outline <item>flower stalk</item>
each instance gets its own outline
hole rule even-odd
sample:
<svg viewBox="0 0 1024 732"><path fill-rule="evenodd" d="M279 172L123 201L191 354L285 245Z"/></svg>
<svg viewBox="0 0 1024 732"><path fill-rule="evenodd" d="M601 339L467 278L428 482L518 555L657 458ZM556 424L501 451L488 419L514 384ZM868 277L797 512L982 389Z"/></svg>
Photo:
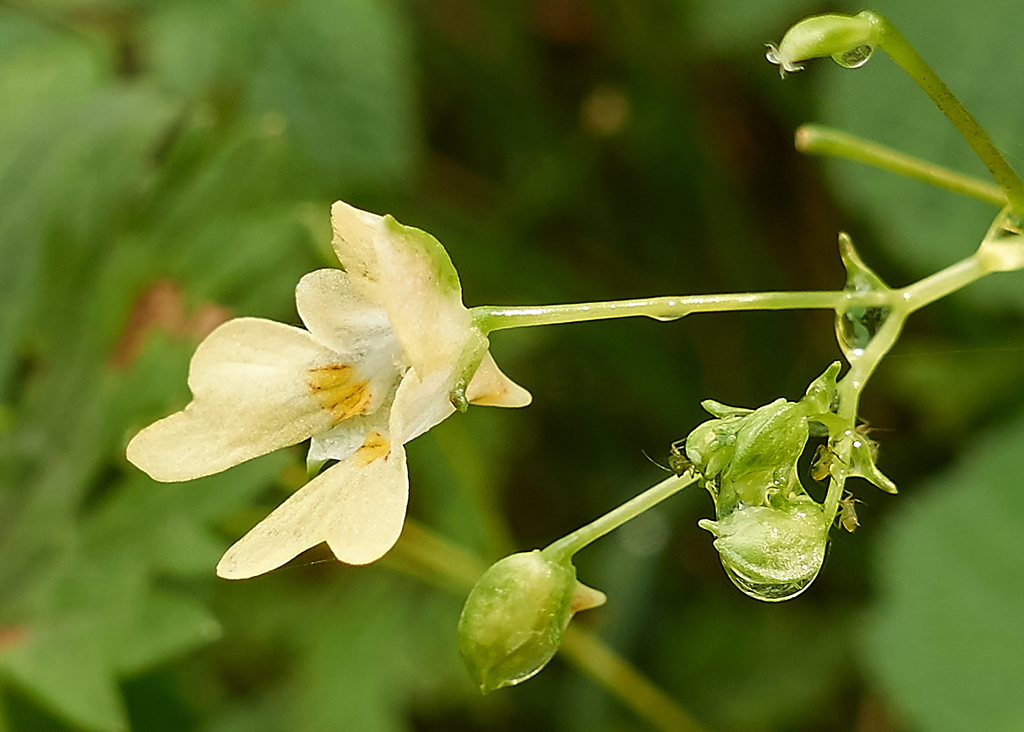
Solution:
<svg viewBox="0 0 1024 732"><path fill-rule="evenodd" d="M822 125L804 124L797 129L795 136L795 148L805 154L838 157L870 165L874 167L927 183L940 188L1000 207L1006 206L1006 192L998 186L952 170L836 129Z"/></svg>
<svg viewBox="0 0 1024 732"><path fill-rule="evenodd" d="M878 31L879 45L928 95L938 108L953 124L986 166L998 184L1005 192L1010 205L1018 217L1024 217L1024 184L995 146L989 136L973 116L895 26L880 14L866 11L859 15L868 17Z"/></svg>
<svg viewBox="0 0 1024 732"><path fill-rule="evenodd" d="M664 480L597 519L551 544L541 552L555 561L567 561L579 551L598 539L696 482L697 478L692 472L687 472L682 475L674 475Z"/></svg>

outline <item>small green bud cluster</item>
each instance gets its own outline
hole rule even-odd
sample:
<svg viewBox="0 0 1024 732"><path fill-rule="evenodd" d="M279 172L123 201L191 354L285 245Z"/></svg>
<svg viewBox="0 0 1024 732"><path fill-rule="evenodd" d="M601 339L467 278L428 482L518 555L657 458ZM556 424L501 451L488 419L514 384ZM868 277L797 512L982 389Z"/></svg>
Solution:
<svg viewBox="0 0 1024 732"><path fill-rule="evenodd" d="M696 427L685 440L686 467L693 469L715 502L716 520L703 519L698 524L715 535L714 543L728 577L747 595L766 601L781 601L797 596L816 578L824 559L830 525L840 509L839 521L850 532L858 525L853 497L840 498L848 477L862 477L887 492L896 493L896 487L876 466L877 446L863 428L853 428L838 415L840 390L837 381L841 365L837 361L809 386L804 396L798 403L780 399L754 410L728 406L709 400L701 404L714 418ZM823 506L810 497L798 475L798 464L811 434L828 439L819 449L809 471L815 480L830 480L831 502L827 495ZM850 273L849 288L884 287L873 273L863 267L847 236L844 260Z"/></svg>
<svg viewBox="0 0 1024 732"><path fill-rule="evenodd" d="M875 14L866 11L857 15L827 14L810 17L794 25L787 31L779 45L767 44L766 60L779 66L780 76L802 70L801 61L816 58L831 57L836 63L847 68L858 68L867 62L878 43L881 32Z"/></svg>
<svg viewBox="0 0 1024 732"><path fill-rule="evenodd" d="M836 379L841 364L835 363L809 387L804 398L794 403L781 398L756 410L730 407L709 400L702 405L714 418L697 427L686 440L686 455L716 503L716 520L702 520L699 525L715 535L715 544L728 577L746 594L764 601L786 600L802 592L816 577L823 562L831 519L825 516L821 506L810 497L798 477L797 464L809 438L811 424L835 424Z"/></svg>
<svg viewBox="0 0 1024 732"><path fill-rule="evenodd" d="M539 550L506 556L487 570L471 591L463 608L458 627L459 650L473 679L483 693L518 684L539 672L557 652L572 617L576 612L602 605L606 599L604 594L577 582L575 567L567 560L552 559Z"/></svg>

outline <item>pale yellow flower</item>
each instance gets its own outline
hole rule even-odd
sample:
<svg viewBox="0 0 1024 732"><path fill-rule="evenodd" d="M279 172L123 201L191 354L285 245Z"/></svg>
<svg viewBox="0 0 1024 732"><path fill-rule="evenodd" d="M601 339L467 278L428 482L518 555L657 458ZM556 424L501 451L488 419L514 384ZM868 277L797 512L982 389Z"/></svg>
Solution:
<svg viewBox="0 0 1024 732"><path fill-rule="evenodd" d="M224 323L206 338L193 356L188 380L194 399L184 409L143 429L128 445L128 459L158 481L184 481L219 472L244 461L311 438L309 461L338 460L294 494L228 550L216 568L220 577L245 579L271 570L324 541L341 561L353 564L371 563L392 548L402 529L409 494L404 445L452 414L456 405L468 403L515 407L528 405L531 395L502 374L487 351L487 341L462 303L458 277L443 247L426 233L337 202L332 208L334 248L346 271L325 269L306 274L296 288L297 309L306 329L257 318L239 318Z"/></svg>

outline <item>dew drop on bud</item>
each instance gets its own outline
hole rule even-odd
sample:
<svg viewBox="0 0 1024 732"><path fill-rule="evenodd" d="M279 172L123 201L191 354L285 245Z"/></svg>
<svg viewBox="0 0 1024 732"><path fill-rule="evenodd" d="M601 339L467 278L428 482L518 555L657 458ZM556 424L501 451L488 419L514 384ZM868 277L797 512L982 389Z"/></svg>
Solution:
<svg viewBox="0 0 1024 732"><path fill-rule="evenodd" d="M863 44L841 53L835 54L831 57L836 63L845 68L852 69L860 68L869 60L873 52L874 48L868 44Z"/></svg>

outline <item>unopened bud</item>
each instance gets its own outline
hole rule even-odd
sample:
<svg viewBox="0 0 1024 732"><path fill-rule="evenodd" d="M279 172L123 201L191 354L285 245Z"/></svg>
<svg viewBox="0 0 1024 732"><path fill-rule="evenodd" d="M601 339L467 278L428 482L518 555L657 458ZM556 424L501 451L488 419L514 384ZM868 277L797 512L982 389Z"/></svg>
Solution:
<svg viewBox="0 0 1024 732"><path fill-rule="evenodd" d="M822 429L836 420L836 378L841 366L837 361L812 383L799 403L780 398L753 411L732 409L727 413L719 404L705 402L705 408L723 416L700 425L686 440L687 454L715 502L717 520L700 520L699 525L715 535L714 544L728 576L745 594L769 602L786 600L804 591L816 577L824 559L831 519L826 520L823 508L810 497L800 481L797 466L809 438L811 423Z"/></svg>
<svg viewBox="0 0 1024 732"><path fill-rule="evenodd" d="M838 64L847 68L858 68L868 60L879 40L880 34L876 21L878 16L866 11L854 16L835 14L812 16L797 23L787 31L778 47L768 43L766 56L767 60L780 67L780 75L784 77L787 72L792 73L803 69L799 62L807 59L830 57Z"/></svg>
<svg viewBox="0 0 1024 732"><path fill-rule="evenodd" d="M569 562L555 562L537 550L508 556L491 566L480 579L469 594L460 618L458 632L460 652L472 677L483 693L520 683L536 674L550 661L560 646L566 629L575 612L599 606L605 602L605 594L578 583L574 566Z"/></svg>

